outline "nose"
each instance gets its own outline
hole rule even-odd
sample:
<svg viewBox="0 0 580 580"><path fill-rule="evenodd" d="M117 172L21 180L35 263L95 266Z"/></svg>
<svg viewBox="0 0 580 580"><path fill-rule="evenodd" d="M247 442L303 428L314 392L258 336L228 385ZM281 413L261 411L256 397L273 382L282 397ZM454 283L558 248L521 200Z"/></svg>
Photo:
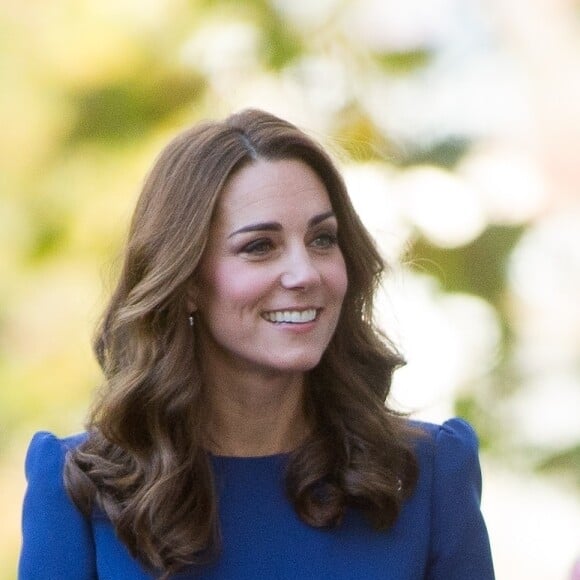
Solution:
<svg viewBox="0 0 580 580"><path fill-rule="evenodd" d="M302 247L293 250L287 255L287 259L284 262L284 268L280 280L283 287L287 289L305 289L320 283L320 273L307 249Z"/></svg>

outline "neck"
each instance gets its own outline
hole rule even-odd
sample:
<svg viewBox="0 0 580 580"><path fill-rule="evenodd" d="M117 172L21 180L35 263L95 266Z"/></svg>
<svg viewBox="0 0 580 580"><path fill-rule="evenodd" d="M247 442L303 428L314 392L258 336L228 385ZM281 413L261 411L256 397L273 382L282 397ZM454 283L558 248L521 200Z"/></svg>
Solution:
<svg viewBox="0 0 580 580"><path fill-rule="evenodd" d="M305 378L303 374L264 377L253 374L245 376L236 376L234 381L223 377L219 380L213 380L207 385L210 413L208 431L208 448L217 455L242 456L261 456L291 451L300 445L308 435L309 426L304 409L304 398Z"/></svg>

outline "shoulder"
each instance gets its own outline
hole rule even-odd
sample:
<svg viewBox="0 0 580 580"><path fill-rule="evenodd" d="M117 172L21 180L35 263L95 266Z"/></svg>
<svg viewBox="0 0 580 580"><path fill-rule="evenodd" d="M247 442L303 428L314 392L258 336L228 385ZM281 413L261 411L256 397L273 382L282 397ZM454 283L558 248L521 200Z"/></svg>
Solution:
<svg viewBox="0 0 580 580"><path fill-rule="evenodd" d="M461 501L473 501L479 505L482 489L482 478L479 457L479 444L475 429L466 421L459 418L453 418L440 425L415 421L410 422L415 432L414 448L419 466L419 488L432 499L435 505L444 505L447 501L456 504Z"/></svg>
<svg viewBox="0 0 580 580"><path fill-rule="evenodd" d="M30 489L41 491L51 497L56 494L61 496L64 489L62 477L67 454L87 439L87 435L83 433L63 438L59 438L50 432L42 431L34 435L29 446L25 462L25 473Z"/></svg>
<svg viewBox="0 0 580 580"><path fill-rule="evenodd" d="M53 454L63 454L72 449L76 448L88 438L88 434L84 432L62 438L58 437L52 433L47 431L39 431L33 435L29 448L29 455L33 455L40 451L44 451Z"/></svg>
<svg viewBox="0 0 580 580"><path fill-rule="evenodd" d="M448 420L441 424L437 424L413 420L408 421L417 430L424 433L428 438L437 443L442 441L444 445L449 442L463 444L469 447L477 449L478 445L478 440L474 429L466 420L456 417Z"/></svg>
<svg viewBox="0 0 580 580"><path fill-rule="evenodd" d="M64 469L67 453L76 447L86 439L86 435L82 434L60 439L51 433L39 432L32 438L25 461L25 470L28 483L23 503L22 522L22 546L19 565L19 578L28 580L44 578L64 578L93 579L94 561L93 542L90 523L77 508L68 495L64 480Z"/></svg>
<svg viewBox="0 0 580 580"><path fill-rule="evenodd" d="M479 465L478 455L479 443L476 432L468 422L460 418L453 418L446 421L442 425L416 421L410 422L418 434L415 442L415 446L419 459L434 464L434 467L443 468L447 471L464 470L466 466L475 463Z"/></svg>
<svg viewBox="0 0 580 580"><path fill-rule="evenodd" d="M419 489L429 512L430 544L430 573L429 578L451 580L467 578L480 580L491 580L494 576L488 535L480 508L482 485L481 472L478 453L478 438L472 426L462 419L453 418L440 425L416 422L412 423L418 433L415 447L419 463L420 474Z"/></svg>
<svg viewBox="0 0 580 580"><path fill-rule="evenodd" d="M83 433L63 438L59 438L47 431L37 432L33 437L29 446L26 458L25 467L27 475L33 473L39 469L57 469L61 468L67 453L77 447L87 439L87 434Z"/></svg>

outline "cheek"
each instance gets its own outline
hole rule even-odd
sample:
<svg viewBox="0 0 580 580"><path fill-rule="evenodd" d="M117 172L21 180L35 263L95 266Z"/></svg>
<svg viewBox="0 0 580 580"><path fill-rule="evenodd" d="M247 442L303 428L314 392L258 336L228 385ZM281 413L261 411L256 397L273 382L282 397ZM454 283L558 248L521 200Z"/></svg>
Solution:
<svg viewBox="0 0 580 580"><path fill-rule="evenodd" d="M342 301L346 293L348 286L348 280L346 266L343 258L341 257L327 272L326 278L328 285L336 299Z"/></svg>
<svg viewBox="0 0 580 580"><path fill-rule="evenodd" d="M260 299L269 288L271 283L267 275L258 269L250 268L245 264L235 263L216 266L209 276L205 278L204 287L201 291L205 298L203 302L206 308L211 308L219 305L220 308L239 309L245 306L250 307Z"/></svg>

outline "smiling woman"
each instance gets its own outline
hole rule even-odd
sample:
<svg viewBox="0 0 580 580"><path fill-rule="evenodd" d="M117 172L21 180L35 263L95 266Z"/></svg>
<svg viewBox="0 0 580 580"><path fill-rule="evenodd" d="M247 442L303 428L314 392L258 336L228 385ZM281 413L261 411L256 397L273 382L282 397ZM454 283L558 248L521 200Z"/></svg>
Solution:
<svg viewBox="0 0 580 580"><path fill-rule="evenodd" d="M267 391L278 397L293 391L287 387L288 381L303 383L303 375L318 364L335 331L347 285L346 267L337 240L337 223L325 186L312 169L299 160L259 160L239 170L225 186L217 206L208 241L194 285L196 298L190 302L190 310L196 310L199 321L199 346L204 364L204 376L212 378L208 392L215 395L218 385L239 384L242 373L251 375L248 386L242 389L253 402L261 404L253 391ZM280 376L274 389L273 374ZM265 381L268 385L264 390L257 384Z"/></svg>
<svg viewBox="0 0 580 580"><path fill-rule="evenodd" d="M386 406L393 371L403 360L373 325L373 297L385 265L351 205L340 175L323 149L293 125L264 112L249 109L219 122L208 122L182 133L164 149L146 182L133 217L121 276L96 336L95 349L105 381L83 435L59 439L46 432L35 435L25 464L29 485L25 501L20 578L99 579L127 578L282 579L323 578L412 580L493 579L487 534L479 509L480 475L475 434L467 424L455 418L441 426L413 423Z"/></svg>

